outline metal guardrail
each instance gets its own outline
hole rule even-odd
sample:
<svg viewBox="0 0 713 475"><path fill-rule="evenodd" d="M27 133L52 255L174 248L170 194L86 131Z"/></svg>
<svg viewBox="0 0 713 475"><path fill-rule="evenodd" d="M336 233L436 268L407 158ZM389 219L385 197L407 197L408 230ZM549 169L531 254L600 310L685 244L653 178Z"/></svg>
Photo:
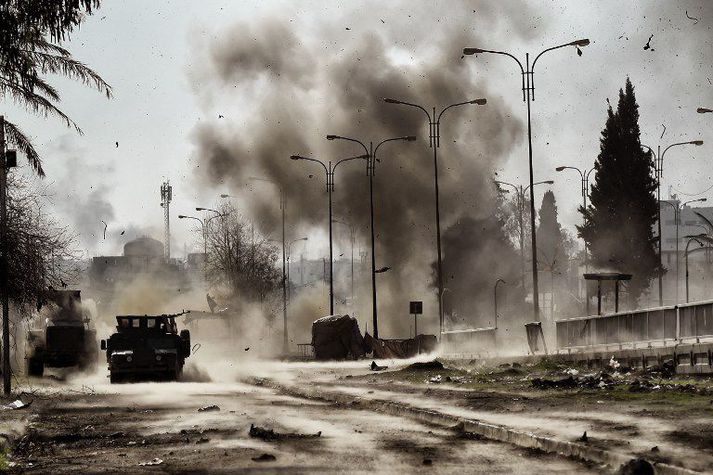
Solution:
<svg viewBox="0 0 713 475"><path fill-rule="evenodd" d="M667 341L678 342L691 339L698 341L702 338L713 337L713 300L630 311L560 320L556 322L557 349L567 349L616 344L635 344L640 342Z"/></svg>

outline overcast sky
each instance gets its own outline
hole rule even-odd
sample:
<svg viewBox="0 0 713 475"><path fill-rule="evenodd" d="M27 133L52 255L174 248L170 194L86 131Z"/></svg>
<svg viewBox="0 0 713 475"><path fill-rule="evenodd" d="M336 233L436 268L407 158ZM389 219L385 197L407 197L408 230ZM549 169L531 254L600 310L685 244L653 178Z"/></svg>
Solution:
<svg viewBox="0 0 713 475"><path fill-rule="evenodd" d="M178 213L190 213L194 207L216 205L219 194L233 190L204 186L198 178L201 161L192 137L198 124L216 120L218 113L236 124L252 114L260 114L260 94L241 95L239 103L215 104L204 99L201 79L211 44L231 29L275 16L317 45L325 28L344 32L345 38L388 31L388 37L400 39L394 49L393 61L417 65L431 53L422 49L428 36L463 24L463 14L473 15L468 23L479 38L488 38L488 44L461 45L507 50L523 59L526 52L536 54L544 48L585 37L593 40L580 57L570 47L542 57L536 69L536 100L533 104L533 137L536 180L553 179L561 220L570 230L580 219L576 209L581 200L578 174L554 172L558 164L590 168L599 150L599 135L606 117L607 97L614 102L628 75L635 86L641 114L642 142L653 146L702 137L705 146L670 150L664 169L664 197L670 187L688 197L713 196L710 158L713 150L713 115L695 114L696 106L713 107L713 49L710 42L713 9L701 1L659 2L584 1L472 2L432 1L408 2L150 1L107 2L76 31L67 46L76 57L100 73L113 86L115 98L109 101L96 92L61 78L51 78L64 94L61 106L86 132L82 137L65 128L58 120L36 117L4 101L5 114L32 136L42 156L55 201L54 210L75 227L89 255L119 253L120 236L146 233L162 240L162 210L159 206L160 182L169 178L174 188L173 214L174 254L182 255L184 242L191 251L197 244L188 224L175 219ZM518 67L506 57L470 57L472 73L488 81L489 103L502 102L525 120ZM527 142L523 139L501 163L500 178L516 183L527 182ZM317 102L330 102L339 92L339 84L323 91ZM101 241L102 218L109 224L107 241ZM458 173L445 163L443 173ZM319 59L329 65L331 56ZM652 34L649 50L643 49ZM544 188L538 188L538 204Z"/></svg>

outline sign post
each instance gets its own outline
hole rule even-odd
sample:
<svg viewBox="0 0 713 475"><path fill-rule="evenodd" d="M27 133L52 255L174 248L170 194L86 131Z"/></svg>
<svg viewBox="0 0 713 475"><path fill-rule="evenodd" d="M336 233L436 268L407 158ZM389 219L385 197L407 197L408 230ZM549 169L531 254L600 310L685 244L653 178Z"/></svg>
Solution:
<svg viewBox="0 0 713 475"><path fill-rule="evenodd" d="M414 319L414 336L416 340L418 347L418 354L420 354L420 340L418 339L417 322L417 315L423 314L422 313L423 308L422 301L410 301L410 311L409 313L413 315Z"/></svg>

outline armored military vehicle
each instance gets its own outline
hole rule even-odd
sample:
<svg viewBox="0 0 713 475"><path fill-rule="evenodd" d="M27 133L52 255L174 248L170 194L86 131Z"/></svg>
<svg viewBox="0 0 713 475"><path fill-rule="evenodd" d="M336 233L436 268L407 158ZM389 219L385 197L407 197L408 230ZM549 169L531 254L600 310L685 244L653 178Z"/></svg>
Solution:
<svg viewBox="0 0 713 475"><path fill-rule="evenodd" d="M101 340L101 349L106 351L111 384L131 380L176 380L181 374L185 360L191 354L190 334L187 329L178 333L175 318L181 314L174 315L142 316L135 315L117 316L117 331L107 340Z"/></svg>
<svg viewBox="0 0 713 475"><path fill-rule="evenodd" d="M62 368L75 366L81 369L87 369L96 364L98 356L96 333L88 314L82 305L80 290L57 290L51 289L45 294L45 298L39 310L40 321L39 328L34 328L28 331L25 348L27 374L33 376L42 376L46 367Z"/></svg>

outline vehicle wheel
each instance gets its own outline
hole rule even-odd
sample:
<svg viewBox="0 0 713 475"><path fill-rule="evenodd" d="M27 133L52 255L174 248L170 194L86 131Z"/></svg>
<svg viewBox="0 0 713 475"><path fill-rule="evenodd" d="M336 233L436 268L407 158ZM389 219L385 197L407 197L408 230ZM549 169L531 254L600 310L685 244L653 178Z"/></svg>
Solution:
<svg viewBox="0 0 713 475"><path fill-rule="evenodd" d="M27 375L32 376L42 377L44 370L44 365L43 361L41 357L32 357L27 360Z"/></svg>

